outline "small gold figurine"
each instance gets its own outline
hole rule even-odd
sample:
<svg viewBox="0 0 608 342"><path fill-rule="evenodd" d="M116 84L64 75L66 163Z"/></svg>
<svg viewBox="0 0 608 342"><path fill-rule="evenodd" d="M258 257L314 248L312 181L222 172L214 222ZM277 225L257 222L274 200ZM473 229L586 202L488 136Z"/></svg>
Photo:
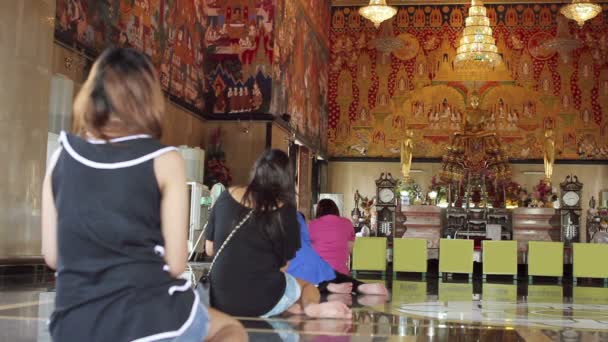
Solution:
<svg viewBox="0 0 608 342"><path fill-rule="evenodd" d="M555 141L553 137L553 130L549 129L545 131L544 150L544 161L545 177L547 181L550 181L553 171L553 167L555 160Z"/></svg>
<svg viewBox="0 0 608 342"><path fill-rule="evenodd" d="M414 132L409 128L406 132L406 137L401 143L401 148L400 146L401 154L401 163L402 173L405 180L408 180L412 162L413 151L414 147Z"/></svg>

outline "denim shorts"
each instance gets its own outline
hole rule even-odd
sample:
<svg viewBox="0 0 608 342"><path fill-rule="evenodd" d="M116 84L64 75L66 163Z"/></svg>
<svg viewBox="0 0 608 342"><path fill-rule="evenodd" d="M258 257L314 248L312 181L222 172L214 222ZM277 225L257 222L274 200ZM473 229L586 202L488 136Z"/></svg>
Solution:
<svg viewBox="0 0 608 342"><path fill-rule="evenodd" d="M204 341L209 331L210 319L207 308L203 304L199 302L194 318L194 319L188 328L179 336L172 338L160 340L160 342L200 342Z"/></svg>
<svg viewBox="0 0 608 342"><path fill-rule="evenodd" d="M297 302L301 295L301 289L295 277L285 272L283 272L286 282L285 292L274 308L267 313L261 316L261 317L265 318L278 315L284 312L293 305Z"/></svg>

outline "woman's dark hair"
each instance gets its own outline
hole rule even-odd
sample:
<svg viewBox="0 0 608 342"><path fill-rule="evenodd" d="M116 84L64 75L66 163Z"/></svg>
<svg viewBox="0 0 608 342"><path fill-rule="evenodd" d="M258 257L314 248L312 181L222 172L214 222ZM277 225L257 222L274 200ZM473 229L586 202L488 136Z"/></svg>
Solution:
<svg viewBox="0 0 608 342"><path fill-rule="evenodd" d="M148 56L133 49L115 48L109 48L102 53L95 63L85 83L75 99L74 106L74 113L77 132L83 136L92 135L96 138L106 139L110 135L119 136L129 134L148 134L156 138L160 138L162 134L162 114L164 110L164 101L158 76L151 60Z"/></svg>
<svg viewBox="0 0 608 342"><path fill-rule="evenodd" d="M319 218L323 216L330 215L340 216L340 213L338 208L334 201L330 199L323 199L318 202L316 212L316 218Z"/></svg>
<svg viewBox="0 0 608 342"><path fill-rule="evenodd" d="M293 174L287 154L280 150L272 149L264 152L255 163L251 175L251 180L247 187L243 197L242 204L253 209L254 213L253 218L257 225L261 227L263 231L272 242L276 252L284 258L286 254L285 231L282 224L279 209L284 206L290 206L295 207L295 186Z"/></svg>

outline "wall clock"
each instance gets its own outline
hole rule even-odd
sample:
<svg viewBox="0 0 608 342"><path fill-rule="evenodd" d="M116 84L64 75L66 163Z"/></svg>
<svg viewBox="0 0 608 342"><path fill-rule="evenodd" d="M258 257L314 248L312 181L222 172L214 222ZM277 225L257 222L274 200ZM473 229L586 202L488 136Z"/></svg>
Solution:
<svg viewBox="0 0 608 342"><path fill-rule="evenodd" d="M561 235L561 239L566 245L570 245L573 242L578 242L580 233L580 224L582 211L581 204L581 196L583 185L575 175L568 175L564 182L560 183L560 191L561 189L560 200L561 206L559 210L560 215Z"/></svg>
<svg viewBox="0 0 608 342"><path fill-rule="evenodd" d="M561 195L561 209L581 209L581 196L583 184L579 182L578 177L574 175L568 175L564 182L560 183Z"/></svg>
<svg viewBox="0 0 608 342"><path fill-rule="evenodd" d="M376 185L376 200L377 222L378 226L377 233L378 236L385 236L390 238L394 233L396 204L396 190L397 180L394 179L390 173L381 173L380 178L375 181Z"/></svg>
<svg viewBox="0 0 608 342"><path fill-rule="evenodd" d="M392 205L395 201L395 193L393 189L387 188L383 188L378 191L378 203L384 205Z"/></svg>

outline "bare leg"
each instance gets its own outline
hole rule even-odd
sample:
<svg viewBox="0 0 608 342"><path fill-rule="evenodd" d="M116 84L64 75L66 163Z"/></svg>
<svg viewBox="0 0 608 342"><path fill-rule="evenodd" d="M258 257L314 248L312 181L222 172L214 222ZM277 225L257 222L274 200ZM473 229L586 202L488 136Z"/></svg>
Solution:
<svg viewBox="0 0 608 342"><path fill-rule="evenodd" d="M303 280L296 278L301 289L301 295L298 303L293 305L299 305L307 316L318 318L352 318L352 311L344 304L339 302L330 302L320 303L320 294L317 288L313 285Z"/></svg>
<svg viewBox="0 0 608 342"><path fill-rule="evenodd" d="M358 297L357 298L357 302L362 305L369 306L373 306L382 305L388 300L388 296L382 295L362 295Z"/></svg>
<svg viewBox="0 0 608 342"><path fill-rule="evenodd" d="M327 302L313 304L309 304L304 310L307 316L314 318L329 318L352 319L352 311L348 306L343 303L335 301Z"/></svg>
<svg viewBox="0 0 608 342"><path fill-rule="evenodd" d="M388 295L388 291L384 284L380 283L370 283L366 284L363 284L359 285L357 289L359 293L369 295L381 295L385 296Z"/></svg>
<svg viewBox="0 0 608 342"><path fill-rule="evenodd" d="M299 303L295 303L295 304L288 308L287 311L288 312L295 315L299 315L304 314L304 312L300 304Z"/></svg>
<svg viewBox="0 0 608 342"><path fill-rule="evenodd" d="M350 282L346 282L342 283L338 283L340 284L332 283L328 284L327 286L327 290L332 293L344 294L348 294L352 293L353 288L353 284Z"/></svg>
<svg viewBox="0 0 608 342"><path fill-rule="evenodd" d="M226 314L212 308L208 308L210 323L208 335L205 341L211 342L220 341L248 342L248 336L243 327L237 320Z"/></svg>
<svg viewBox="0 0 608 342"><path fill-rule="evenodd" d="M327 301L332 302L332 301L336 301L341 302L350 307L353 303L353 297L351 293L343 293L345 294L337 293L332 293L327 296Z"/></svg>

